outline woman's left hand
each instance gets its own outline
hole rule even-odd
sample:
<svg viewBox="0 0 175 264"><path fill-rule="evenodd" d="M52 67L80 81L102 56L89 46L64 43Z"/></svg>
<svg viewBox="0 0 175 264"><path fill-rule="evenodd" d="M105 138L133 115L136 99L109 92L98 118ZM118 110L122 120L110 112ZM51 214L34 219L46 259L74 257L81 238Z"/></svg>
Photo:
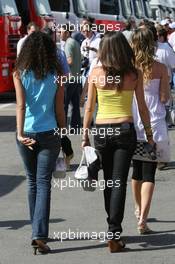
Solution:
<svg viewBox="0 0 175 264"><path fill-rule="evenodd" d="M82 142L82 143L81 147L84 148L86 146L91 146L89 139L88 137L87 139L83 139Z"/></svg>

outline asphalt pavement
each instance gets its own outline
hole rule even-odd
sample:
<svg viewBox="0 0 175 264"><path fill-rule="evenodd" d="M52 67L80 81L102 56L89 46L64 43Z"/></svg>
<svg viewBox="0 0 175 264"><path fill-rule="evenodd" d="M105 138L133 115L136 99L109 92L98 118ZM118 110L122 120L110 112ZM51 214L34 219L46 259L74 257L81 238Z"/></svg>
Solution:
<svg viewBox="0 0 175 264"><path fill-rule="evenodd" d="M72 187L71 182L74 178L74 173L80 160L81 154L81 140L79 136L71 136L74 149L75 155L63 186L57 180L53 180L52 185L52 195L50 225L50 240L49 245L52 249L52 253L47 255L40 255L34 256L30 244L31 229L28 212L26 181L25 175L21 160L16 148L15 137L15 102L11 99L0 101L0 264L27 264L32 263L41 264L54 264L58 263L63 264L103 264L107 263L128 264L175 264L175 166L175 129L170 129L172 159L168 167L162 171L157 171L156 178L156 186L150 213L149 224L150 228L155 231L152 235L140 236L137 232L137 224L134 215L134 207L131 190L131 169L128 181L128 186L125 213L125 217L123 223L123 236L128 248L124 253L110 254L107 246L107 242L104 235L107 229L103 198L103 185L99 186L95 192L85 192L79 185ZM102 173L100 173L100 179L102 180ZM69 181L70 186L66 187Z"/></svg>

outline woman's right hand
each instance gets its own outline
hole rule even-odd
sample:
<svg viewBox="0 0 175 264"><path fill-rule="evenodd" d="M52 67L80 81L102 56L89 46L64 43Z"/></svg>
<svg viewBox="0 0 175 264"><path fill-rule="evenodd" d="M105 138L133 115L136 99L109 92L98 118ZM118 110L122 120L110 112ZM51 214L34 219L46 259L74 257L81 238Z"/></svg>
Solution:
<svg viewBox="0 0 175 264"><path fill-rule="evenodd" d="M148 139L148 143L153 146L156 144L153 139Z"/></svg>
<svg viewBox="0 0 175 264"><path fill-rule="evenodd" d="M22 135L18 135L17 138L17 139L20 143L29 147L30 147L36 143L36 140L32 139L33 138L26 137Z"/></svg>

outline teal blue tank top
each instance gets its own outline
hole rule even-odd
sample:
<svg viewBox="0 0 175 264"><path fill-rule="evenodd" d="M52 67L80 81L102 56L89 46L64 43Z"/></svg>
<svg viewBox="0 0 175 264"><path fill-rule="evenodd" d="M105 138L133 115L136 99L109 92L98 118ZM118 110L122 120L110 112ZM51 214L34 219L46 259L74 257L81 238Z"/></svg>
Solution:
<svg viewBox="0 0 175 264"><path fill-rule="evenodd" d="M26 107L24 127L24 132L33 132L33 133L49 131L57 127L55 112L55 97L57 89L57 83L55 83L55 79L54 74L48 74L45 78L41 80L37 80L34 75L33 71L26 72L24 71L21 76L21 80L25 91L25 101Z"/></svg>

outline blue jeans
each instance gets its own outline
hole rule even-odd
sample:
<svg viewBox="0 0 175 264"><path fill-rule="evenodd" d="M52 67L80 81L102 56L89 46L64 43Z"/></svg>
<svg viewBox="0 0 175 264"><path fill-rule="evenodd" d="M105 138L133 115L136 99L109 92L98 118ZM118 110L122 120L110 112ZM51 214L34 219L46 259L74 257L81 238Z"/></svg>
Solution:
<svg viewBox="0 0 175 264"><path fill-rule="evenodd" d="M60 149L60 139L58 135L54 135L54 130L38 133L25 133L25 136L32 138L36 140L36 144L33 146L33 150L31 150L17 140L19 151L23 161L27 177L28 183L28 198L30 215L32 226L32 240L37 239L44 240L48 238L49 228L50 205L51 193L51 183L52 173L54 169L57 157L58 157Z"/></svg>

